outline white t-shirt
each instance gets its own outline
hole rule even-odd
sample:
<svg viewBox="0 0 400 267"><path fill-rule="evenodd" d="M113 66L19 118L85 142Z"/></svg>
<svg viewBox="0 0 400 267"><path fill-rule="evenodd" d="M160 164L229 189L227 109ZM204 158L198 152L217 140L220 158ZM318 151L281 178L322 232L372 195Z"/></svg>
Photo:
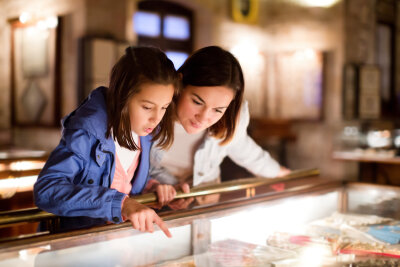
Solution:
<svg viewBox="0 0 400 267"><path fill-rule="evenodd" d="M205 130L195 134L188 134L180 123L175 122L174 129L174 141L172 145L169 149L165 151L162 159L161 164L166 170L177 178L181 182L185 181L193 175L194 155L204 136Z"/></svg>
<svg viewBox="0 0 400 267"><path fill-rule="evenodd" d="M126 148L120 146L117 140L114 140L116 152L116 154L122 166L126 173L136 156L140 151L139 150L133 151ZM135 143L138 145L139 137L133 130L132 132L132 137Z"/></svg>

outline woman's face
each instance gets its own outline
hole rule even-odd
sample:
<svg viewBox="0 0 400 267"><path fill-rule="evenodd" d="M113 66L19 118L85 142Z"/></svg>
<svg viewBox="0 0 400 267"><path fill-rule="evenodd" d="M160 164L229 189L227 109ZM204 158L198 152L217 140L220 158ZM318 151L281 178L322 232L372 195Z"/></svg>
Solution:
<svg viewBox="0 0 400 267"><path fill-rule="evenodd" d="M140 85L140 91L132 97L129 103L129 112L131 128L134 132L140 136L145 136L151 133L161 120L165 113L167 108L172 100L174 89L173 85L167 85L148 83Z"/></svg>
<svg viewBox="0 0 400 267"><path fill-rule="evenodd" d="M224 114L234 97L234 91L228 87L222 86L195 86L188 85L184 89L179 98L177 105L177 117L187 133L192 134L205 130L217 122Z"/></svg>

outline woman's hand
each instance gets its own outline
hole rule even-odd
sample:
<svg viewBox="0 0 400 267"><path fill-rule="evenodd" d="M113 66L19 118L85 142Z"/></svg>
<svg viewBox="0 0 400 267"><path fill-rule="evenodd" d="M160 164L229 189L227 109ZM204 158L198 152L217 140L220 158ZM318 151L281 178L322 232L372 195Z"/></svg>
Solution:
<svg viewBox="0 0 400 267"><path fill-rule="evenodd" d="M168 228L163 220L157 215L155 211L140 203L135 200L128 197L123 202L121 213L123 217L129 219L134 229L144 232L148 232L152 233L154 230L153 223L157 224L167 237L172 237L171 233L169 232Z"/></svg>
<svg viewBox="0 0 400 267"><path fill-rule="evenodd" d="M287 175L291 173L291 170L285 167L281 166L280 165L280 169L277 175L277 177L282 177Z"/></svg>

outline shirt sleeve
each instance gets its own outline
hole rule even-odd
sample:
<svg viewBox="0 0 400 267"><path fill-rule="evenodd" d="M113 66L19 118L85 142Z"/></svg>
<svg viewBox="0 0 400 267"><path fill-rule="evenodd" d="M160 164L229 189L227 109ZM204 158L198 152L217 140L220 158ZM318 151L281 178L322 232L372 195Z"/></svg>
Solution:
<svg viewBox="0 0 400 267"><path fill-rule="evenodd" d="M255 175L270 178L276 177L278 175L280 168L280 164L276 160L271 157L269 153L261 148L247 133L247 129L249 122L249 114L247 102L244 102L241 111L240 116L235 135L232 141L228 146L227 151L227 155L237 164L247 169L247 170Z"/></svg>

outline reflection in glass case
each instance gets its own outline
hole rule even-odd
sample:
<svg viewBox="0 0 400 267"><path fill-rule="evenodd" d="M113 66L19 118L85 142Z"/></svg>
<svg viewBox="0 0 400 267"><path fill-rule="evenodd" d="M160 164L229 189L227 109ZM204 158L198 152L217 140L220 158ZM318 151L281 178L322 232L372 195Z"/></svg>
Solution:
<svg viewBox="0 0 400 267"><path fill-rule="evenodd" d="M399 204L400 188L367 184L319 181L290 187L279 193L273 193L257 188L254 197L245 197L241 194L233 194L221 197L219 203L195 206L188 210L160 212L161 216L166 222L173 236L170 240L160 230L150 234L137 232L128 223L104 226L97 228L3 243L0 243L0 266L199 266L203 267L212 266L399 266L400 250L400 236L395 240L400 214Z"/></svg>

